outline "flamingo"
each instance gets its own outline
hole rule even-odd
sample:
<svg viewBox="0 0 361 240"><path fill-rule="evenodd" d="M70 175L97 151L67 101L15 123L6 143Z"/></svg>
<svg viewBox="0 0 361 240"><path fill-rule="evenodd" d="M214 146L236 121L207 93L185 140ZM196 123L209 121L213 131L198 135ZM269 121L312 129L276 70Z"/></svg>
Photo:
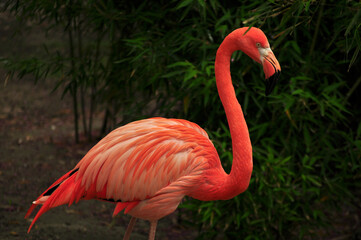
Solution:
<svg viewBox="0 0 361 240"><path fill-rule="evenodd" d="M241 50L255 61L263 65L266 81L266 96L272 91L279 76L281 69L265 35L260 29L253 27L244 27L235 30L228 35L217 50L215 65L215 73L218 92L225 111L232 139L233 162L230 174L226 173L222 167L217 151L205 131L195 123L179 119L152 118L133 122L113 130L93 147L74 168L56 181L33 202L25 217L29 217L31 213L37 205L42 205L28 229L28 234L34 224L41 215L50 209L60 205L76 203L80 200L95 199L116 203L113 217L121 211L132 216L125 234L124 239L129 239L134 225L137 218L150 220L149 240L154 240L158 220L175 211L184 196L189 196L203 201L220 200L228 200L245 191L248 187L253 167L251 142L245 119L240 105L236 97L230 74L230 62L233 51Z"/></svg>

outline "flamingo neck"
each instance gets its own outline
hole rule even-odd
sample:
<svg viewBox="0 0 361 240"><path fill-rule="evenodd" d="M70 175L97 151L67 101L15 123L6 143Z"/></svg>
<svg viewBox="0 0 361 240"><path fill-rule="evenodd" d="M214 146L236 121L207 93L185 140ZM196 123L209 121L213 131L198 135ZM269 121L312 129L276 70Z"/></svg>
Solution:
<svg viewBox="0 0 361 240"><path fill-rule="evenodd" d="M225 199L231 198L246 190L249 184L253 167L252 156L252 148L247 125L240 105L236 97L235 91L232 82L230 70L230 65L232 53L237 50L244 50L237 48L237 46L242 39L242 35L238 34L233 34L231 33L222 43L217 52L215 64L215 73L218 92L225 111L229 126L232 140L233 162L230 174L224 180L224 184L223 186Z"/></svg>

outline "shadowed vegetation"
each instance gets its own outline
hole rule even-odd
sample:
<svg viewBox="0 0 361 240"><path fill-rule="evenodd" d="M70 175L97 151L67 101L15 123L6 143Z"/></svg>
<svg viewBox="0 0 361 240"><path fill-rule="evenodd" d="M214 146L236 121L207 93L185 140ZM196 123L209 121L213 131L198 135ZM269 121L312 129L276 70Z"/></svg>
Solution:
<svg viewBox="0 0 361 240"><path fill-rule="evenodd" d="M361 45L361 3L357 1L313 1L309 0L279 1L243 1L239 2L210 0L157 1L81 1L47 0L14 1L6 0L2 8L18 18L19 23L46 24L48 33L61 32L61 44L53 46L44 45L44 50L26 58L3 56L2 65L8 70L8 78L31 74L38 85L46 77L54 79L53 89L73 98L75 141L79 141L79 131L83 132L90 141L93 136L93 120L95 112L103 112L103 122L102 135L117 126L142 118L157 116L184 118L197 123L206 129L217 148L225 169L229 172L232 161L231 139L223 109L217 93L214 75L214 61L217 48L224 37L234 29L244 26L255 26L261 28L266 34L282 68L282 74L274 91L268 98L264 94L265 85L261 67L241 53L234 54L231 70L236 93L245 113L253 146L254 170L248 191L228 201L203 202L189 199L182 204L183 208L189 209L189 216L183 216L184 223L196 224L199 228L199 239L208 239L218 237L225 239L274 239L321 238L326 237L321 229L332 229L335 214L341 218L341 207L360 211L361 118L360 97L361 69L360 53ZM355 239L361 235L360 230L349 233Z"/></svg>

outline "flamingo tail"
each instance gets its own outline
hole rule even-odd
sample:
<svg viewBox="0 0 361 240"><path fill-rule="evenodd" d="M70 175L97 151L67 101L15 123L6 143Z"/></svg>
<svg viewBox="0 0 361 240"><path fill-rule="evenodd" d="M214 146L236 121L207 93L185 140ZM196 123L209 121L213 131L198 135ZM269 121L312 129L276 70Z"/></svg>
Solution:
<svg viewBox="0 0 361 240"><path fill-rule="evenodd" d="M40 216L47 211L52 208L65 204L71 205L72 203L77 202L82 199L95 199L113 202L117 204L113 214L113 216L117 215L121 211L125 209L124 213L126 214L136 206L137 206L140 200L136 200L127 202L116 201L112 199L107 199L106 194L107 184L105 184L104 188L99 192L96 191L96 185L95 183L91 184L89 188L85 189L84 183L82 186L82 177L77 179L78 169L74 169L63 176L56 181L45 191L35 200L27 212L24 218L28 218L33 211L37 205L42 205L37 213L28 229L28 234L31 229ZM96 182L98 175L95 180Z"/></svg>
<svg viewBox="0 0 361 240"><path fill-rule="evenodd" d="M28 218L33 211L37 205L42 205L42 206L34 218L27 232L29 232L38 218L44 213L50 209L63 204L67 204L71 205L75 201L79 201L82 196L83 191L79 189L81 181L76 181L75 183L75 178L77 174L78 169L73 169L75 170L70 171L64 175L56 181L45 191L35 200L27 212L24 218Z"/></svg>

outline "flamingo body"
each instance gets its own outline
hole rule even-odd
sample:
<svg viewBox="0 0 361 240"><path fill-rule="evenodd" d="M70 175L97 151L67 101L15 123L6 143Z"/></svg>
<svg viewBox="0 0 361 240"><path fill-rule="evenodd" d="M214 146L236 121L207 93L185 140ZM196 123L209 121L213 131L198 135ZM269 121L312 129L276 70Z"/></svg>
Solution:
<svg viewBox="0 0 361 240"><path fill-rule="evenodd" d="M205 131L197 125L189 121L176 119L152 118L130 123L113 131L95 145L73 169L59 179L34 201L34 205L39 204L44 204L35 217L29 231L37 219L45 212L51 208L65 204L69 205L82 199L95 199L118 202L113 215L124 209L126 213L138 218L149 220L159 219L173 212L177 207L184 196L188 195L205 200L205 196L199 194L202 188L204 192L211 191L207 186L202 186L208 179L207 175L214 177L215 170L224 177L227 175L222 168L217 152ZM29 209L28 216L33 209Z"/></svg>
<svg viewBox="0 0 361 240"><path fill-rule="evenodd" d="M130 123L111 132L94 146L73 169L57 180L42 194L33 203L25 217L28 217L37 205L42 205L29 227L28 232L40 216L49 209L64 204L70 205L82 199L97 199L116 203L113 216L122 211L133 216L124 238L129 239L136 218L149 220L151 224L149 239L154 239L157 220L173 212L185 195L204 201L230 199L246 190L249 184L253 167L252 156L252 148L246 122L240 105L237 100L230 75L230 62L233 51L240 50L244 52L257 62L263 65L267 83L266 94L271 92L280 73L280 66L271 49L267 39L261 29L253 28L239 28L229 34L222 43L217 52L215 66L215 73L218 92L226 113L232 139L233 161L231 172L227 174L223 169L218 154L206 132L196 124L185 120L176 119L154 118L142 120Z"/></svg>

